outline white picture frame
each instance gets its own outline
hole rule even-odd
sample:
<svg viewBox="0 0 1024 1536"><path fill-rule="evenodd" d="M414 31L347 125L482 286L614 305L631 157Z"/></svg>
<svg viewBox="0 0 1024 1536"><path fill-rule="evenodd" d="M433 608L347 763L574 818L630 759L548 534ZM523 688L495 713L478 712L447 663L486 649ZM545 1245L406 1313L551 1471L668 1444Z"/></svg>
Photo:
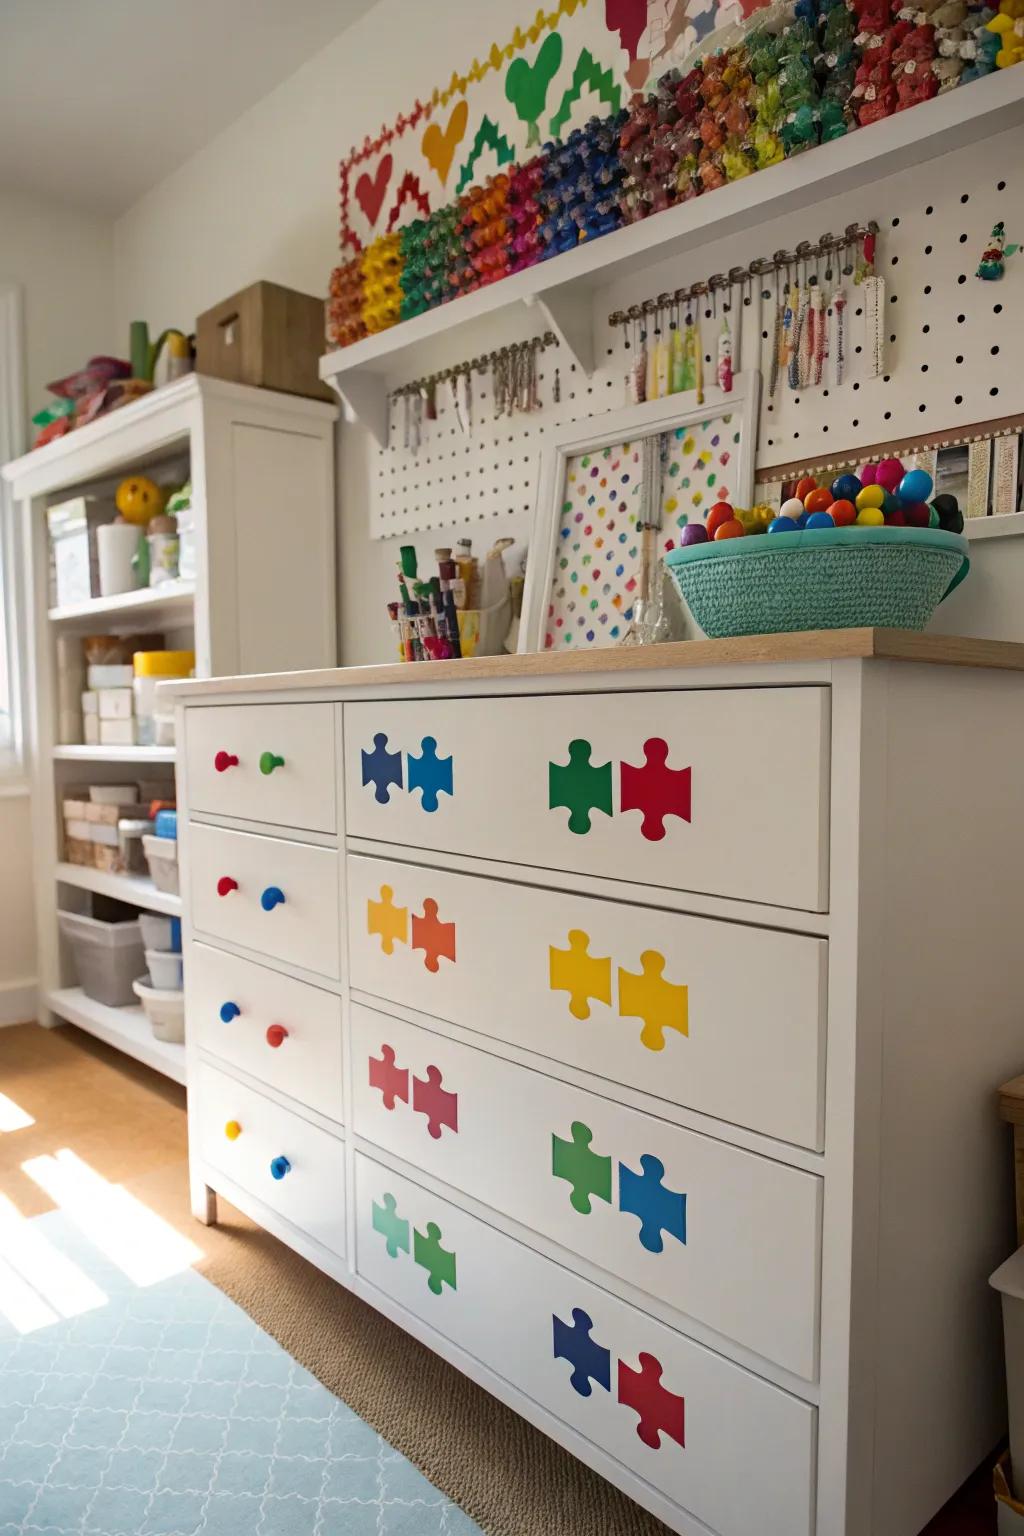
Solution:
<svg viewBox="0 0 1024 1536"><path fill-rule="evenodd" d="M537 494L528 553L518 651L526 654L544 649L545 625L554 575L568 462L577 456L604 449L607 445L640 439L726 416L740 419L741 434L732 479L736 488L730 493L738 506L750 506L753 499L757 428L761 381L759 372L752 370L736 374L732 391L726 395L715 389L714 398L697 405L692 391L621 408L587 421L569 424L557 430L541 454Z"/></svg>

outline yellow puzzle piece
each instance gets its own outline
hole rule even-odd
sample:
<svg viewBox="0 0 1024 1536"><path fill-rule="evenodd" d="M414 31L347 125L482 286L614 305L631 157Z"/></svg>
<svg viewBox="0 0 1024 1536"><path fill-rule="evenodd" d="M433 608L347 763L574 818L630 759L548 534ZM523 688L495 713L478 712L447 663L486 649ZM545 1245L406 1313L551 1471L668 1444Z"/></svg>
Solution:
<svg viewBox="0 0 1024 1536"><path fill-rule="evenodd" d="M380 937L382 951L389 956L393 953L395 942L408 943L408 908L394 906L392 900L394 893L390 886L382 885L380 891L381 901L367 900L367 932Z"/></svg>
<svg viewBox="0 0 1024 1536"><path fill-rule="evenodd" d="M664 1030L671 1029L688 1036L688 987L667 982L662 975L666 962L664 956L649 949L641 955L642 974L634 974L620 967L618 974L619 996L619 1012L622 1017L636 1017L645 1021L640 1037L642 1045L653 1051L663 1050L665 1045Z"/></svg>
<svg viewBox="0 0 1024 1536"><path fill-rule="evenodd" d="M569 1010L576 1019L584 1020L590 1017L590 999L611 1004L612 981L610 957L592 957L588 955L589 935L581 930L571 930L569 934L569 950L561 950L553 946L549 947L550 989L554 991L567 991L570 995Z"/></svg>

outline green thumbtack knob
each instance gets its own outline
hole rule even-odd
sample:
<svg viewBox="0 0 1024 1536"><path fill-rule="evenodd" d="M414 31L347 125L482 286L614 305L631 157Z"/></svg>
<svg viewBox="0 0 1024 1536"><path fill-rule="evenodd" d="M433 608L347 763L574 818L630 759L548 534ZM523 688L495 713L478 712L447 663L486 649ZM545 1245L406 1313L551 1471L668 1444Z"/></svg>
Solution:
<svg viewBox="0 0 1024 1536"><path fill-rule="evenodd" d="M284 758L271 752L267 751L262 753L259 762L260 771L264 775L269 775L277 768L284 766L285 761Z"/></svg>

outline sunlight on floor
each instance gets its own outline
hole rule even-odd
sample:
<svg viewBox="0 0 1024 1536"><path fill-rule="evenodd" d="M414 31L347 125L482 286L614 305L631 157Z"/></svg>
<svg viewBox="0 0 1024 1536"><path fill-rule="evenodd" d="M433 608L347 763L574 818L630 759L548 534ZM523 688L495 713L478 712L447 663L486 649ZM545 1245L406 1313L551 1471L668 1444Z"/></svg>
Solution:
<svg viewBox="0 0 1024 1536"><path fill-rule="evenodd" d="M23 1170L77 1226L129 1279L139 1286L149 1286L186 1269L203 1257L203 1252L121 1186L112 1185L72 1151L65 1147L54 1154L32 1158L21 1165Z"/></svg>
<svg viewBox="0 0 1024 1536"><path fill-rule="evenodd" d="M34 1118L6 1095L0 1092L0 1133L9 1133L30 1127L36 1123Z"/></svg>
<svg viewBox="0 0 1024 1536"><path fill-rule="evenodd" d="M109 1298L78 1266L55 1248L39 1228L21 1214L11 1200L0 1193L0 1254L6 1264L60 1316L68 1318L104 1306ZM0 1298L0 1310L4 1310Z"/></svg>
<svg viewBox="0 0 1024 1536"><path fill-rule="evenodd" d="M7 1319L17 1332L26 1334L47 1326L58 1321L57 1315L42 1299L4 1260L0 1257L0 1314Z"/></svg>

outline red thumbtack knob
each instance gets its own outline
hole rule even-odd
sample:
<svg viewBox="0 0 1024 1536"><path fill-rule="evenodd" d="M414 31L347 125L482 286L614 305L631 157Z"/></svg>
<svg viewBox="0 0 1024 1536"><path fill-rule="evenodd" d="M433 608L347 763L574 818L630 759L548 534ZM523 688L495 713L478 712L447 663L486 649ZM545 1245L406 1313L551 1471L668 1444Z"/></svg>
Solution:
<svg viewBox="0 0 1024 1536"><path fill-rule="evenodd" d="M224 897L238 889L238 882L230 876L221 876L217 882L217 892L219 896Z"/></svg>
<svg viewBox="0 0 1024 1536"><path fill-rule="evenodd" d="M273 1024L267 1028L265 1039L270 1047L274 1048L279 1048L288 1035L287 1029L280 1024Z"/></svg>
<svg viewBox="0 0 1024 1536"><path fill-rule="evenodd" d="M232 767L237 766L239 762L238 756L222 750L216 753L214 761L214 765L217 772L221 773Z"/></svg>

